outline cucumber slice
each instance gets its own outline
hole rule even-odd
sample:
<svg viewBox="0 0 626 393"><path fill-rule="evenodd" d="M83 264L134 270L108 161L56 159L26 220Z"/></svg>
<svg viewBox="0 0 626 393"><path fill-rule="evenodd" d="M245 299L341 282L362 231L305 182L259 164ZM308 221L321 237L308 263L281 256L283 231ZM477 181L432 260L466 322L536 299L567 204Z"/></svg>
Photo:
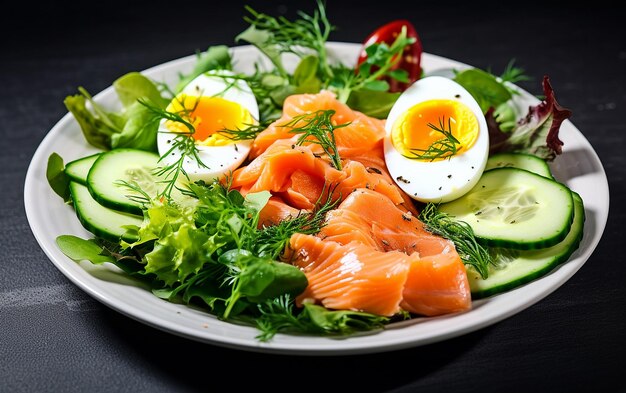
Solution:
<svg viewBox="0 0 626 393"><path fill-rule="evenodd" d="M466 194L460 198L440 205L439 210L469 224L473 229L478 241L485 246L521 249L534 249L552 246L563 240L569 232L574 213L574 205L571 192L566 186L553 180L522 169L514 168L499 168L484 172L476 185Z"/></svg>
<svg viewBox="0 0 626 393"><path fill-rule="evenodd" d="M83 185L87 185L87 175L93 164L100 155L102 153L97 153L92 155L81 158L70 162L66 164L65 171L66 175L73 181L77 182Z"/></svg>
<svg viewBox="0 0 626 393"><path fill-rule="evenodd" d="M120 183L122 181L137 185L150 196L156 196L158 192L159 178L152 173L158 165L159 156L155 153L134 149L114 149L101 154L94 163L87 176L87 186L92 196L98 203L115 210L142 215L142 204L135 198L142 198L139 193Z"/></svg>
<svg viewBox="0 0 626 393"><path fill-rule="evenodd" d="M103 206L93 199L87 187L77 182L71 181L69 187L71 196L77 216L83 227L95 235L109 240L115 242L119 242L120 238L128 242L133 242L137 240L136 236L127 232L127 225L140 227L143 221L143 217L113 210Z"/></svg>
<svg viewBox="0 0 626 393"><path fill-rule="evenodd" d="M488 279L481 279L480 275L472 269L468 269L468 278L473 299L482 298L510 290L534 280L550 272L560 264L566 261L578 248L582 239L585 219L584 205L581 197L577 193L572 192L575 207L574 220L570 230L565 239L554 246L542 249L525 251L521 250L492 249L497 268L491 266Z"/></svg>
<svg viewBox="0 0 626 393"><path fill-rule="evenodd" d="M509 167L524 169L548 178L553 178L550 168L546 161L534 155L523 153L510 153L497 153L490 156L489 157L486 164L485 171L496 168Z"/></svg>

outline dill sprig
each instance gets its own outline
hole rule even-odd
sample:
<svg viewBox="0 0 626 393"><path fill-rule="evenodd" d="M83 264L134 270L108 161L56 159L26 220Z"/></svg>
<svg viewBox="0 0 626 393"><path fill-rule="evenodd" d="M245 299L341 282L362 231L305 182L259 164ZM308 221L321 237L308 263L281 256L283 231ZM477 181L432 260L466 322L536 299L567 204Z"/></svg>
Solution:
<svg viewBox="0 0 626 393"><path fill-rule="evenodd" d="M425 225L426 230L450 240L455 244L456 249L464 263L473 267L481 276L485 280L488 276L488 268L492 261L489 251L478 243L473 230L471 226L465 222L455 220L449 215L439 211L434 203L428 203L420 213L419 218Z"/></svg>
<svg viewBox="0 0 626 393"><path fill-rule="evenodd" d="M140 99L139 102L148 108L157 119L164 119L184 125L187 131L167 132L172 134L176 134L172 141L170 149L161 155L158 161L160 163L174 152L181 154L177 160L162 167L158 168L155 174L165 180L159 182L165 185L163 189L158 196L171 199L171 195L182 174L187 180L189 177L184 168L184 164L185 160L190 158L197 162L198 166L208 168L202 161L199 156L199 152L194 139L195 128L192 123L185 119L181 114L167 111ZM193 109L191 110L185 110L183 114L188 118ZM181 106L185 109L185 104Z"/></svg>
<svg viewBox="0 0 626 393"><path fill-rule="evenodd" d="M371 331L377 329L381 329L392 321L392 318L359 311L345 310L330 310L318 305L306 303L301 307L294 308L295 301L289 294L285 294L256 305L261 316L255 318L256 326L261 332L257 337L260 341L267 342L279 332L296 332L302 334L310 334L331 336L350 335L362 331Z"/></svg>
<svg viewBox="0 0 626 393"><path fill-rule="evenodd" d="M209 97L223 97L228 90L235 89L240 91L244 91L243 90L238 83L239 80L243 80L246 81L246 78L242 75L231 75L230 73L226 74L218 73L211 73L210 76L220 78L224 81L224 86L221 90L214 93ZM204 95L204 90L199 92L200 96Z"/></svg>
<svg viewBox="0 0 626 393"><path fill-rule="evenodd" d="M260 256L276 259L280 257L288 244L290 239L293 234L298 233L312 235L316 234L324 227L326 213L334 209L339 202L340 198L333 199L333 191L329 190L327 194L324 190L316 202L314 209L311 212L301 213L294 217L282 221L275 225L263 227L255 240L256 247L255 252ZM323 198L325 194L326 199Z"/></svg>
<svg viewBox="0 0 626 393"><path fill-rule="evenodd" d="M256 319L256 324L261 333L256 338L262 342L267 342L279 332L287 330L296 331L303 333L311 333L318 332L319 328L309 320L304 318L302 313L297 313L294 309L295 302L292 297L287 294L259 304L257 306L261 316Z"/></svg>
<svg viewBox="0 0 626 393"><path fill-rule="evenodd" d="M132 191L134 191L134 194L129 194L125 196L132 201L140 204L144 206L151 202L151 197L134 181L130 182L123 180L117 180L113 184L127 188Z"/></svg>
<svg viewBox="0 0 626 393"><path fill-rule="evenodd" d="M332 71L327 61L328 57L325 44L330 34L336 28L329 21L326 14L324 1L318 0L316 9L311 16L302 11L298 11L298 19L291 21L282 16L275 17L255 11L251 6L244 7L252 16L245 16L244 20L257 29L269 33L265 46L274 46L281 53L292 53L300 57L307 55L303 49L313 50L319 57L322 70L329 78L333 75ZM279 69L283 69L282 64L275 64Z"/></svg>
<svg viewBox="0 0 626 393"><path fill-rule="evenodd" d="M447 123L447 129L446 126L445 117L439 118L439 125L437 126L431 123L426 124L428 127L437 132L443 134L443 138L435 141L426 149L410 149L414 156L408 157L409 158L416 158L433 161L433 160L441 158L449 158L458 153L458 151L461 147L460 142L452 135L451 120L449 117Z"/></svg>
<svg viewBox="0 0 626 393"><path fill-rule="evenodd" d="M267 120L258 124L245 124L246 128L239 128L233 129L225 128L217 132L219 134L227 138L235 141L246 140L254 139L272 123L272 120Z"/></svg>
<svg viewBox="0 0 626 393"><path fill-rule="evenodd" d="M515 84L519 82L530 81L532 78L525 74L525 70L519 67L514 66L515 59L511 59L500 76L500 83L513 95L519 95L519 90L511 86L511 84Z"/></svg>
<svg viewBox="0 0 626 393"><path fill-rule="evenodd" d="M292 120L279 126L291 128L290 133L302 134L297 141L297 145L302 145L306 142L312 143L320 145L323 150L331 160L331 163L336 169L341 170L341 160L337 148L334 134L334 130L340 128L348 126L351 123L346 123L338 125L334 125L331 120L332 116L335 114L335 110L320 110L293 117Z"/></svg>
<svg viewBox="0 0 626 393"><path fill-rule="evenodd" d="M514 66L515 59L511 59L500 76L500 78L503 83L506 82L512 83L514 84L521 81L527 81L531 79L528 75L525 75L525 70L519 67Z"/></svg>

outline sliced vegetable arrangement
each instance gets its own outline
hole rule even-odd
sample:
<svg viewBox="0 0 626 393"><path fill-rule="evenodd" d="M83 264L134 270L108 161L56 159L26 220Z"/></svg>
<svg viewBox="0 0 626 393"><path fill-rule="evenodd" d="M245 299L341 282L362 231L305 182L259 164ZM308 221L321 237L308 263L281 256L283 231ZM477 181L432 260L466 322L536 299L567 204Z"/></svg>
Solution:
<svg viewBox="0 0 626 393"><path fill-rule="evenodd" d="M545 99L522 115L516 115L515 98L519 93L514 83L526 77L511 63L500 77L479 69L456 70L453 77L430 76L422 70L422 42L410 20L397 20L381 26L366 38L353 64L343 64L330 57L325 46L334 26L329 22L324 4L320 1L312 14L300 12L297 20L277 18L246 7L249 27L234 40L251 44L273 64L268 71L257 65L251 75L237 71L228 46L215 46L198 55L194 69L171 87L133 71L112 83L120 103L118 111L102 107L84 88L64 101L89 143L102 151L66 162L56 154L50 156L46 173L52 189L75 209L78 220L93 235L89 240L65 234L57 239L58 246L70 259L112 264L151 287L153 294L165 300L197 305L223 320L257 326L259 340L268 341L277 333L341 335L380 329L395 321L471 311L472 300L508 291L547 274L570 257L582 240L585 216L583 199L553 175L548 164L561 154L560 125L572 113L558 104L547 76L543 81ZM295 68L285 65L286 53L299 59Z"/></svg>

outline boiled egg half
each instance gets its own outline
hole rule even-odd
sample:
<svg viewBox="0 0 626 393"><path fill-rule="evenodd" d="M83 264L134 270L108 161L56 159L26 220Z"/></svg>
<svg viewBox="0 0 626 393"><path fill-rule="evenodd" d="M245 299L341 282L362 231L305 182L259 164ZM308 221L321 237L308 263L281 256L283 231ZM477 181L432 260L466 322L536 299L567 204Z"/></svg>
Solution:
<svg viewBox="0 0 626 393"><path fill-rule="evenodd" d="M478 181L485 167L489 149L489 136L485 118L476 100L459 84L448 78L437 76L428 76L417 81L401 94L391 110L386 121L385 158L388 169L398 186L414 199L423 202L443 203L459 198L471 189Z"/></svg>
<svg viewBox="0 0 626 393"><path fill-rule="evenodd" d="M256 99L249 85L243 80L235 78L231 71L223 70L215 70L200 75L194 79L178 94L171 101L166 109L170 113L177 114L192 125L195 131L191 136L197 148L199 161L192 155L186 154L183 160L183 168L191 181L203 180L210 182L227 174L241 165L248 155L253 140L236 140L223 130L241 130L258 123L259 111ZM189 133L189 128L182 122L164 119L160 124L157 139L158 151L162 158L161 162L165 166L179 161L181 157L181 149L176 145L177 137L184 133Z"/></svg>

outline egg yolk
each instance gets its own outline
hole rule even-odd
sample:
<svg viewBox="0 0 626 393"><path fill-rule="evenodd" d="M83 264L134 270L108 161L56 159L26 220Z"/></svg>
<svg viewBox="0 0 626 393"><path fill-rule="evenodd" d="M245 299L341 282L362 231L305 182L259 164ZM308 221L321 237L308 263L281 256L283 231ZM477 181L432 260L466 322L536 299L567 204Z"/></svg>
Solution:
<svg viewBox="0 0 626 393"><path fill-rule="evenodd" d="M449 132L459 143L455 143L456 154L461 154L472 146L478 137L479 129L478 121L472 110L460 102L446 99L433 99L416 104L400 115L392 126L391 137L393 145L402 155L411 158L427 157L424 153L436 149L442 149L442 141L448 139L443 131ZM449 152L436 159L444 159L450 156ZM434 159L428 158L429 162ZM431 153L428 157L432 157Z"/></svg>
<svg viewBox="0 0 626 393"><path fill-rule="evenodd" d="M233 143L233 140L223 133L218 131L244 129L255 123L254 120L248 110L239 104L216 96L190 96L182 94L177 97L170 104L167 109L168 112L176 113L194 126L195 130L193 137L197 142L197 144L209 146L218 146ZM189 132L186 126L180 122L168 121L167 126L172 132Z"/></svg>

